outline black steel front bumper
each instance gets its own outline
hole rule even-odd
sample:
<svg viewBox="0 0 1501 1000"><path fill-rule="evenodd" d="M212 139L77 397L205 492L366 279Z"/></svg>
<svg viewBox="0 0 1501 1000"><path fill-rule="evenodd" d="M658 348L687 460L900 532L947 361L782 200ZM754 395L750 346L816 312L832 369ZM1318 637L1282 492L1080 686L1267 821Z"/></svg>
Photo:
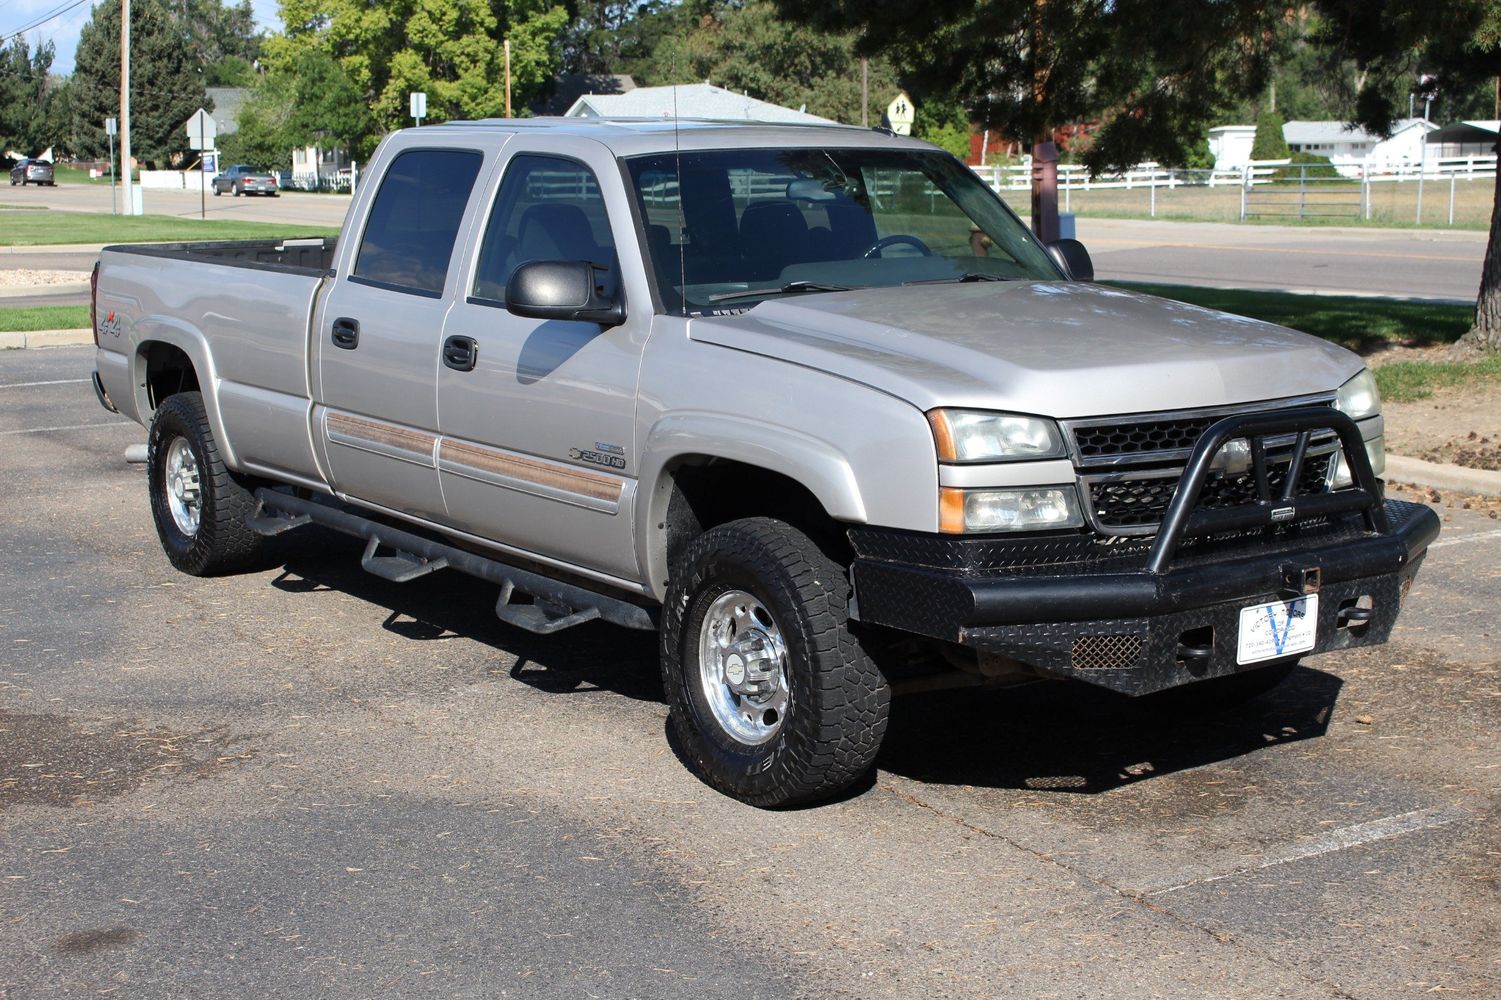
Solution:
<svg viewBox="0 0 1501 1000"><path fill-rule="evenodd" d="M1277 662L1237 663L1237 640L1241 608L1316 592L1319 596L1316 644L1310 653L1385 642L1428 545L1438 535L1439 519L1427 506L1382 500L1355 424L1338 412L1320 409L1224 420L1210 428L1190 459L1157 537L1140 540L1079 534L1016 539L935 535L870 528L851 529L856 612L861 620L965 645L1027 664L1052 675L1072 677L1135 695ZM1356 483L1351 489L1310 497L1270 496L1261 459L1261 437L1294 432L1303 437L1322 427L1337 431ZM1258 458L1259 502L1242 507L1196 512L1197 491L1224 441L1248 437Z"/></svg>

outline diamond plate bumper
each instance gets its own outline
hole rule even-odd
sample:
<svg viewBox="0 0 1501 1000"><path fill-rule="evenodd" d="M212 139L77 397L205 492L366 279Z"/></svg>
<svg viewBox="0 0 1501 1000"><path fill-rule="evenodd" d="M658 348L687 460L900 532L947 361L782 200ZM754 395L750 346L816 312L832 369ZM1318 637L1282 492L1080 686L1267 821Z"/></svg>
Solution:
<svg viewBox="0 0 1501 1000"><path fill-rule="evenodd" d="M1373 531L1348 516L1313 526L1201 540L1184 545L1167 572L1152 572L1146 544L1107 545L1087 536L1002 541L864 529L849 532L857 555L852 569L859 619L1008 656L1047 672L1137 695L1245 669L1235 661L1239 609L1288 596L1305 582L1305 571L1317 570L1320 597L1316 652L1385 642L1426 549L1440 529L1437 515L1425 506L1388 500L1384 505L1386 532Z"/></svg>

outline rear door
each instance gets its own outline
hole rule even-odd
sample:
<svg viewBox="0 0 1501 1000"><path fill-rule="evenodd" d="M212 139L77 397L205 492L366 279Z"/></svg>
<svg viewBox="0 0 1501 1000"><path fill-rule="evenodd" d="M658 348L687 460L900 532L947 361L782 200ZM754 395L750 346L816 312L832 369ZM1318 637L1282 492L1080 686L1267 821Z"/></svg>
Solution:
<svg viewBox="0 0 1501 1000"><path fill-rule="evenodd" d="M381 176L355 247L341 251L341 273L325 299L315 337L321 406L315 412L315 426L325 445L331 480L338 492L391 510L431 520L442 520L444 507L436 470L438 427L435 375L444 320L456 283L455 246L462 246L471 208L487 166L482 143L397 149Z"/></svg>
<svg viewBox="0 0 1501 1000"><path fill-rule="evenodd" d="M441 440L438 463L451 524L531 554L632 581L638 577L631 518L638 468L634 439L637 376L652 317L651 301L619 166L612 153L593 140L556 136L548 138L545 151L520 149L520 137L510 145L494 195L477 230L474 256L467 266L463 290L443 329L446 343L473 350L471 358L458 351L458 365L446 357L437 374ZM592 323L531 319L510 314L504 304L506 282L517 265L530 260L588 260L597 264L600 284L625 290L627 320L611 329Z"/></svg>

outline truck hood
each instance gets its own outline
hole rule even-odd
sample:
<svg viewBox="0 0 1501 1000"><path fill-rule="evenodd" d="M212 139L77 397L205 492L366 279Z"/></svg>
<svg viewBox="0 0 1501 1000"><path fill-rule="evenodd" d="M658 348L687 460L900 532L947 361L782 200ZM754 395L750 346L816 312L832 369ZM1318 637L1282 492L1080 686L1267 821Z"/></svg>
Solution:
<svg viewBox="0 0 1501 1000"><path fill-rule="evenodd" d="M781 359L868 385L925 409L941 406L998 409L1062 418L1208 407L1330 392L1357 373L1363 364L1355 354L1307 335L1265 322L1091 283L1014 281L914 286L796 295L762 302L743 314L695 319L688 328L692 340Z"/></svg>

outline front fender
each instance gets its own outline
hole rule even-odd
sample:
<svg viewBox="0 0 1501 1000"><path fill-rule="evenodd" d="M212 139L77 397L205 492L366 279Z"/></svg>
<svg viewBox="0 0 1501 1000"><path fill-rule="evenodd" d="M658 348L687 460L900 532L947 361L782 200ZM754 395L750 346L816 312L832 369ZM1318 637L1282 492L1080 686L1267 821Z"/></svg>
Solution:
<svg viewBox="0 0 1501 1000"><path fill-rule="evenodd" d="M678 459L691 455L731 460L785 475L809 489L830 516L842 521L864 523L867 519L867 507L850 460L835 445L801 431L734 416L712 413L677 413L660 420L650 431L644 448L635 524L639 559L655 591L667 577L666 550L653 542L662 535L652 527L664 523L672 490L671 468Z"/></svg>

